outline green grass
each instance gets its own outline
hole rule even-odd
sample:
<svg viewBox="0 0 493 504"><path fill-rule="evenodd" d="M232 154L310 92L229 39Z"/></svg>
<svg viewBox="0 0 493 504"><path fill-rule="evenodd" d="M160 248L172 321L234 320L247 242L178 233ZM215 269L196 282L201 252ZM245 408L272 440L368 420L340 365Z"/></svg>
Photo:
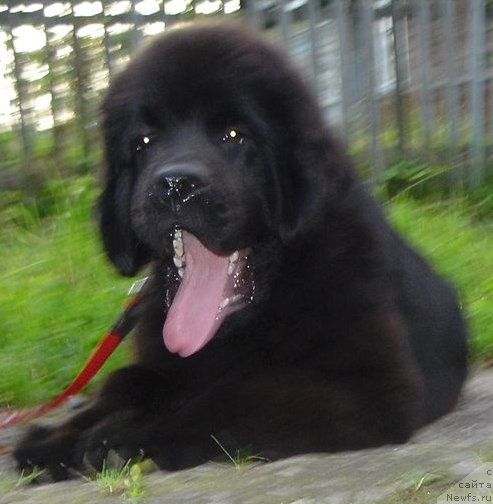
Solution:
<svg viewBox="0 0 493 504"><path fill-rule="evenodd" d="M253 455L244 450L236 449L233 452L227 449L221 441L215 436L211 434L210 436L227 458L233 465L236 470L240 471L246 467L250 466L252 464L260 462L268 462L270 459L257 455Z"/></svg>
<svg viewBox="0 0 493 504"><path fill-rule="evenodd" d="M28 485L41 475L45 471L36 469L33 472L26 474L23 472L17 477L10 475L6 475L2 472L0 472L0 495L4 495L8 492L11 492Z"/></svg>
<svg viewBox="0 0 493 504"><path fill-rule="evenodd" d="M128 502L134 504L141 502L147 495L141 464L128 462L120 469L103 467L102 471L97 473L94 478L87 481L93 481L99 490L105 495L112 495L121 496L124 502Z"/></svg>
<svg viewBox="0 0 493 504"><path fill-rule="evenodd" d="M473 359L482 361L493 359L493 220L484 219L476 221L475 216L482 211L466 198L456 198L431 203L417 202L405 197L396 198L388 205L389 217L395 228L418 250L428 259L435 268L454 284L458 291L469 325L471 341L471 355Z"/></svg>
<svg viewBox="0 0 493 504"><path fill-rule="evenodd" d="M0 405L21 405L34 404L47 399L62 389L74 376L100 337L118 314L131 280L119 278L107 261L101 248L91 209L96 195L91 179L77 179L68 183L53 183L46 191L43 201L30 202L14 195L0 197L0 373ZM473 358L477 360L493 359L493 220L490 212L480 220L475 217L483 212L465 197L431 203L413 201L408 197L402 196L392 200L387 209L393 224L457 286L470 324ZM128 342L124 342L99 375L129 360Z"/></svg>
<svg viewBox="0 0 493 504"><path fill-rule="evenodd" d="M439 497L456 483L452 478L444 474L436 473L426 473L421 475L411 475L409 480L405 481L402 489L398 490L393 494L383 500L378 502L378 504L429 504L437 501Z"/></svg>
<svg viewBox="0 0 493 504"><path fill-rule="evenodd" d="M7 207L0 216L0 285L0 349L0 404L33 404L46 399L58 392L73 378L97 341L118 314L130 280L120 279L107 263L97 238L97 231L91 215L95 192L88 180L77 180L58 194L53 195L54 205L51 216L39 219L39 207L23 204ZM121 347L110 360L106 368L121 365L129 352Z"/></svg>

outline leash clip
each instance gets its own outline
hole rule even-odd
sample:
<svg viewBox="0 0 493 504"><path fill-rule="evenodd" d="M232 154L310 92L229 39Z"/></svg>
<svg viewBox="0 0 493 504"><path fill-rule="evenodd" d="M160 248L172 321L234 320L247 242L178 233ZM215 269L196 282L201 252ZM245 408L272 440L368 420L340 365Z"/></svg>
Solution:
<svg viewBox="0 0 493 504"><path fill-rule="evenodd" d="M132 296L139 293L142 289L148 279L148 276L145 277L138 280L133 283L128 291L127 296Z"/></svg>

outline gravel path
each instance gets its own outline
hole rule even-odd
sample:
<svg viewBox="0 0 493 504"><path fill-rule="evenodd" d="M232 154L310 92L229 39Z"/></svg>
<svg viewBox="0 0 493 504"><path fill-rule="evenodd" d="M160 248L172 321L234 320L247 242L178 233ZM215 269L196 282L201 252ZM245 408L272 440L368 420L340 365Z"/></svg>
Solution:
<svg viewBox="0 0 493 504"><path fill-rule="evenodd" d="M143 476L144 496L140 501L151 504L213 504L337 504L382 503L391 504L436 502L436 498L454 482L460 480L486 462L493 462L493 368L474 373L468 381L461 403L456 411L422 431L409 443L403 446L382 448L336 455L305 455L267 464L253 464L237 469L231 464L210 464L177 473L156 472ZM134 502L127 496L105 494L93 483L80 479L63 483L31 486L13 486L17 480L8 451L22 429L14 428L0 431L0 504L61 504Z"/></svg>

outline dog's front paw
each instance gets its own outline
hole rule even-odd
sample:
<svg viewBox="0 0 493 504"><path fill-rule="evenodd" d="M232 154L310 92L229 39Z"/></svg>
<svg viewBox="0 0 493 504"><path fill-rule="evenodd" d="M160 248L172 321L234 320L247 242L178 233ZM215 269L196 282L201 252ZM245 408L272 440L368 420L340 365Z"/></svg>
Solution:
<svg viewBox="0 0 493 504"><path fill-rule="evenodd" d="M54 429L42 426L33 426L28 431L15 448L13 455L15 459L18 469L24 474L32 474L37 470L48 473L55 481L68 479L71 475L70 469L80 469L80 463L76 460L74 450L76 435L73 433L60 431L55 428Z"/></svg>
<svg viewBox="0 0 493 504"><path fill-rule="evenodd" d="M130 460L140 460L151 457L153 453L153 447L146 434L146 425L134 419L133 414L119 414L112 416L85 432L78 442L75 450L79 459L83 460L84 464L100 472L105 467L114 465L110 459L118 458L125 463Z"/></svg>
<svg viewBox="0 0 493 504"><path fill-rule="evenodd" d="M132 460L152 459L159 468L169 470L178 470L198 465L208 460L213 452L217 452L217 447L207 435L199 443L196 437L187 435L182 432L168 429L166 425L155 419L151 420L131 415L126 416L119 414L107 419L84 434L79 443L77 449L84 462L99 471L104 467L110 465L116 453L119 462L126 462Z"/></svg>

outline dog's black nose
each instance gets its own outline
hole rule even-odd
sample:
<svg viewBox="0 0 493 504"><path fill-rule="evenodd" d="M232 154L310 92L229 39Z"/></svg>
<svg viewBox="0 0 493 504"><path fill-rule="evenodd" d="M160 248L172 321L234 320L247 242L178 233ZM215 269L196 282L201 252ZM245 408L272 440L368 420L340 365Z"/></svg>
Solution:
<svg viewBox="0 0 493 504"><path fill-rule="evenodd" d="M190 175L172 175L168 173L157 175L151 194L157 197L161 202L170 206L173 212L179 212L182 206L200 194L203 186L199 177Z"/></svg>
<svg viewBox="0 0 493 504"><path fill-rule="evenodd" d="M184 203L193 197L198 187L198 181L195 180L189 177L181 176L167 176L169 177L164 177L162 182L166 197L171 198L175 198L176 200Z"/></svg>

